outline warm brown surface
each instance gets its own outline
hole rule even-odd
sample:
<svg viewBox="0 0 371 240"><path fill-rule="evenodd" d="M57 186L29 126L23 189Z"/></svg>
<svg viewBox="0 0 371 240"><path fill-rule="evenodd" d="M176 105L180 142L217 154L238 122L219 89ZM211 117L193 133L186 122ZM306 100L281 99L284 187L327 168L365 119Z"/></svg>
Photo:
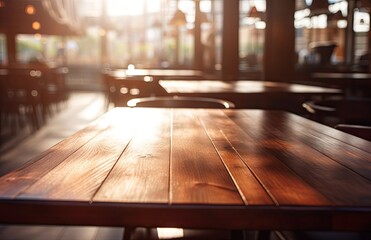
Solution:
<svg viewBox="0 0 371 240"><path fill-rule="evenodd" d="M371 229L371 143L289 113L257 110L236 110L116 108L88 127L55 146L40 156L38 160L0 178L0 223L64 224L128 226L170 226L200 228L254 229L306 229L359 230Z"/></svg>
<svg viewBox="0 0 371 240"><path fill-rule="evenodd" d="M237 108L246 109L284 110L295 113L300 115L305 113L301 103L306 101L327 96L341 95L343 91L338 89L283 82L237 80L233 81L209 80L160 80L159 84L162 86L169 95L182 96L205 97L224 99L233 102Z"/></svg>
<svg viewBox="0 0 371 240"><path fill-rule="evenodd" d="M109 75L114 77L116 78L131 77L150 76L156 79L154 80L159 80L159 78L177 77L186 78L191 77L195 78L199 78L203 75L202 71L195 70L181 69L134 69L130 70L126 69L116 69L110 72L109 71Z"/></svg>
<svg viewBox="0 0 371 240"><path fill-rule="evenodd" d="M257 81L249 81L245 80L224 82L219 80L190 80L186 81L168 80L161 80L160 84L168 93L173 94L198 94L221 93L241 93L245 94L262 93L268 93L305 94L338 94L342 91L338 89L313 86L298 84L285 83L281 82Z"/></svg>

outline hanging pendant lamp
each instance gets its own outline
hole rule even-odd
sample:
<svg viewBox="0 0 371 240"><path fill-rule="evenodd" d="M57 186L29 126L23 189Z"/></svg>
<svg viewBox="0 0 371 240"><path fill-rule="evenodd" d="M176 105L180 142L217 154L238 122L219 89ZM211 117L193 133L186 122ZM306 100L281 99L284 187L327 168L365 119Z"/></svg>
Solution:
<svg viewBox="0 0 371 240"><path fill-rule="evenodd" d="M178 9L178 11L177 9L174 15L171 19L169 23L170 25L175 26L181 26L186 25L187 22L186 19L185 13Z"/></svg>

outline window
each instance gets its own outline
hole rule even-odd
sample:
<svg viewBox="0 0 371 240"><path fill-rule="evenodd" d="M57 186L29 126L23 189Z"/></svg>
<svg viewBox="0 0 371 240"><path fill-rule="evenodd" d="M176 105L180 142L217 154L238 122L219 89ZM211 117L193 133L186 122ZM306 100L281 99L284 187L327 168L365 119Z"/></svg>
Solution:
<svg viewBox="0 0 371 240"><path fill-rule="evenodd" d="M264 52L264 47L265 27L266 25L265 20L266 0L240 0L240 16L239 39L239 49L240 65L239 67L241 71L246 71L251 72L262 71L263 58Z"/></svg>
<svg viewBox="0 0 371 240"><path fill-rule="evenodd" d="M204 67L213 70L217 69L221 61L220 56L220 41L222 17L221 12L221 0L201 0L199 4L201 24L200 39L195 37L196 4L194 0L150 0L130 1L110 0L105 2L105 8L97 4L89 5L90 0L83 0L81 6L83 15L90 16L98 20L90 25L102 34L97 40L106 42L102 44L105 48L101 54L103 61L114 67L127 67L130 63L137 67L168 68L193 68L196 60L202 59ZM106 8L105 18L100 22L101 10ZM202 47L202 52L197 52L195 48L199 41ZM96 41L91 33L90 41ZM195 60L195 54L201 55ZM98 42L97 49L101 46Z"/></svg>
<svg viewBox="0 0 371 240"><path fill-rule="evenodd" d="M323 68L324 64L328 67L345 66L354 68L351 70L362 70L362 64L360 60L367 54L369 38L368 34L370 27L370 4L366 1L357 1L356 4L349 5L348 1L344 0L328 0L328 7L319 12L318 9L311 9L311 1L296 0L295 24L296 32L296 50L298 57L298 66L305 67L310 67ZM353 18L353 26L348 24L348 18ZM348 8L353 8L349 14ZM323 51L318 50L322 47ZM325 47L327 47L327 54L326 52Z"/></svg>
<svg viewBox="0 0 371 240"><path fill-rule="evenodd" d="M6 44L6 36L4 34L0 34L0 65L5 65L7 63L7 59Z"/></svg>
<svg viewBox="0 0 371 240"><path fill-rule="evenodd" d="M34 35L20 34L16 36L17 52L17 60L21 63L26 64L34 61L43 62L51 66L59 65L62 64L61 56L59 51L61 47L62 42L61 37L36 34Z"/></svg>

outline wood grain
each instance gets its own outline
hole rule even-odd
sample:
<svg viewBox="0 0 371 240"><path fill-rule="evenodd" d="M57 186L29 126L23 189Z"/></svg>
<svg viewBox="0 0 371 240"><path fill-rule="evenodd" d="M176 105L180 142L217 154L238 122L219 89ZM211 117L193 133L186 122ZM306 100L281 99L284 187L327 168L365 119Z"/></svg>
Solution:
<svg viewBox="0 0 371 240"><path fill-rule="evenodd" d="M235 185L229 175L213 145L198 119L195 111L182 109L183 110L176 109L174 112L172 135L171 172L171 184L170 188L171 194L170 204L180 204L184 203L191 204L244 204Z"/></svg>
<svg viewBox="0 0 371 240"><path fill-rule="evenodd" d="M129 114L129 111L124 111L109 117L109 127L103 132L99 134L76 151L67 157L63 156L64 161L54 168L50 169L48 173L31 186L18 195L18 198L25 198L40 199L44 198L55 199L73 200L90 201L93 196L123 151L130 140L136 128L131 125L136 119L134 114ZM63 148L58 150L63 152Z"/></svg>
<svg viewBox="0 0 371 240"><path fill-rule="evenodd" d="M235 120L244 116L242 111L230 112L226 111L228 117L237 123L238 127L230 128L231 123L229 119L224 120L220 123L224 133L244 161L254 173L270 195L278 205L329 205L328 199L314 188L288 167L273 153L276 151L286 152L286 146L280 145L280 139L275 136L267 129L262 130L262 127L272 124L268 118L264 119L259 119L262 121L241 121L239 122ZM260 133L260 137L256 133Z"/></svg>
<svg viewBox="0 0 371 240"><path fill-rule="evenodd" d="M255 140L261 140L261 145L270 143L272 138L277 139L275 148L268 149L277 159L295 172L299 176L324 195L336 205L352 204L353 205L364 205L371 202L371 193L363 190L371 187L371 182L353 171L358 169L356 167L352 169L343 166L333 159L339 160L350 153L354 154L358 152L359 154L353 156L370 158L370 155L366 156L359 149L353 148L351 152L346 145L339 141L344 149L331 147L331 140L324 141L326 135L316 138L310 139L307 134L308 128L297 128L296 124L288 118L283 117L287 114L275 112L268 112L256 111L254 112L244 113L244 115L233 119L239 124L244 127L245 131L252 135ZM260 128L249 128L247 123L252 121L265 122ZM275 123L276 124L269 124L268 120ZM332 153L335 158L330 158ZM322 151L316 148L322 147ZM365 167L367 167L367 161L362 162L366 163Z"/></svg>
<svg viewBox="0 0 371 240"><path fill-rule="evenodd" d="M366 152L371 153L371 142L351 135L335 129L312 121L308 121L308 119L303 118L296 115L285 115L285 119L286 118L292 119L289 121L293 121L296 125L300 125L308 129L313 134L320 138L324 136L322 135L327 135L333 141L337 140L341 142L345 145L350 145L356 148L358 148Z"/></svg>
<svg viewBox="0 0 371 240"><path fill-rule="evenodd" d="M359 140L363 144L360 148L348 143L339 135L331 138L332 130L295 115L278 111L221 109L175 109L117 108L94 124L57 145L26 166L5 176L0 181L0 221L4 224L59 224L136 227L186 227L190 228L308 230L369 230L371 217L371 182L369 173L370 169L371 153L363 149L367 142Z"/></svg>
<svg viewBox="0 0 371 240"><path fill-rule="evenodd" d="M275 204L260 182L244 162L239 154L226 137L223 132L224 127L232 128L239 128L233 123L229 121L230 125L226 126L226 122L223 126L219 123L224 122L226 118L224 114L218 114L208 111L203 111L199 113L199 117L205 129L218 152L218 153L229 172L236 186L238 186L239 191L246 205L273 205Z"/></svg>
<svg viewBox="0 0 371 240"><path fill-rule="evenodd" d="M28 162L23 166L18 169L7 174L0 178L0 195L4 197L15 197L22 191L33 184L50 171L62 162L70 155L75 152L85 144L108 127L110 115L115 115L115 111L112 112L91 123L89 126L79 131L75 134L54 146Z"/></svg>
<svg viewBox="0 0 371 240"><path fill-rule="evenodd" d="M135 203L169 203L169 179L170 145L171 112L159 109L148 109L144 115L140 115L140 119L137 119L137 124L141 126L134 135L132 139L94 198L94 201L105 201Z"/></svg>

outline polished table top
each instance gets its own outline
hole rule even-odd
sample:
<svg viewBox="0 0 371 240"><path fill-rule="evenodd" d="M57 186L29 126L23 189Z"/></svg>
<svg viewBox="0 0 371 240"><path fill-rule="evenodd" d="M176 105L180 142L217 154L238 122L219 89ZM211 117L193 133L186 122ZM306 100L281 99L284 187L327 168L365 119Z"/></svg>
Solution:
<svg viewBox="0 0 371 240"><path fill-rule="evenodd" d="M219 80L189 80L185 81L171 80L162 80L158 83L169 93L195 94L204 93L271 93L278 92L293 93L307 94L320 93L327 93L334 94L341 93L341 90L332 88L327 88L323 87L298 84L287 83L281 82L259 81L240 80L238 81L229 81L227 82Z"/></svg>
<svg viewBox="0 0 371 240"><path fill-rule="evenodd" d="M203 73L203 72L198 70L178 69L116 69L109 72L108 72L110 76L117 78L120 78L134 76L143 76L162 77L202 77Z"/></svg>
<svg viewBox="0 0 371 240"><path fill-rule="evenodd" d="M336 85L342 88L346 96L350 98L355 98L353 97L360 98L360 97L367 98L371 97L371 73L337 73L325 72L323 73L312 73L311 78L316 81L320 81L327 84Z"/></svg>
<svg viewBox="0 0 371 240"><path fill-rule="evenodd" d="M115 108L87 127L51 148L24 166L0 178L0 224L58 224L162 227L218 228L229 229L304 229L365 230L371 228L371 143L290 113L278 111L225 109L181 109Z"/></svg>
<svg viewBox="0 0 371 240"><path fill-rule="evenodd" d="M339 89L281 82L262 81L242 80L231 81L211 80L187 80L183 81L179 80L168 80L160 80L159 83L164 90L170 95L185 96L206 97L219 98L230 101L235 103L236 108L263 109L276 110L283 110L300 114L305 112L302 106L303 102L310 100L314 97L319 97L337 95L341 95L344 93Z"/></svg>
<svg viewBox="0 0 371 240"><path fill-rule="evenodd" d="M310 75L314 78L331 79L339 79L358 80L366 80L371 81L371 74L369 73L350 73L332 72L326 72L320 73L320 72L318 73L313 73Z"/></svg>

